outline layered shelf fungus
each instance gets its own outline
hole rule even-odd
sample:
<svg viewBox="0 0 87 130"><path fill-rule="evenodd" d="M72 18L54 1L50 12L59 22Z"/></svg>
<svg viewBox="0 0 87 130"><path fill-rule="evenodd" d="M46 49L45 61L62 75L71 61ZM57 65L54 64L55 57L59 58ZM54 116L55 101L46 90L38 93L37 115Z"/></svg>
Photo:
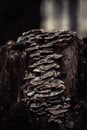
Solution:
<svg viewBox="0 0 87 130"><path fill-rule="evenodd" d="M37 117L42 118L44 115L48 120L48 122L54 122L58 123L61 128L64 123L66 128L66 123L67 123L66 119L70 112L71 108L70 101L72 96L75 96L76 90L76 85L77 69L78 59L77 61L78 49L78 38L76 34L76 33L68 31L62 31L46 32L43 30L31 30L31 31L23 33L23 34L17 41L15 47L19 48L23 47L23 49L26 53L27 57L29 57L29 61L27 61L28 63L25 69L24 83L21 87L23 91L23 95L22 99L27 99L26 102L29 107L30 111L34 112L37 116ZM72 121L73 123L74 125L74 121Z"/></svg>
<svg viewBox="0 0 87 130"><path fill-rule="evenodd" d="M72 97L76 97L77 76L78 56L78 47L79 39L76 33L75 33L71 31L61 31L47 32L42 29L36 29L23 33L18 39L16 43L8 46L6 52L6 54L2 53L3 57L7 56L5 61L4 59L1 65L2 73L0 73L0 77L4 77L3 76L4 73L6 77L3 78L7 79L3 84L3 80L0 80L0 85L6 89L6 85L11 87L12 88L14 83L13 93L13 97L19 102L24 101L27 105L29 109L30 112L35 114L36 119L36 123L38 118L40 122L40 120L48 124L52 122L53 122L58 124L61 130L65 130L67 128L71 129L69 127L69 126L73 128L74 126L74 119L71 115L72 111L71 101ZM0 49L0 53L3 52L4 48L3 46L1 51ZM7 72L5 71L7 66L8 66L8 68ZM3 64L7 64L6 68ZM9 88L7 92L9 96ZM17 93L16 97L15 93Z"/></svg>

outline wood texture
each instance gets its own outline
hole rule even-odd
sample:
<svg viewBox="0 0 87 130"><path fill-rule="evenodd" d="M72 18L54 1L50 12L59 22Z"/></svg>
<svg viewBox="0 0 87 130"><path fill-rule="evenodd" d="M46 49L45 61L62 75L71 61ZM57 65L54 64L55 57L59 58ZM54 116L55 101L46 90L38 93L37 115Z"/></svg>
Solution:
<svg viewBox="0 0 87 130"><path fill-rule="evenodd" d="M0 49L0 69L1 67L0 74L0 109L1 113L5 110L9 109L10 110L15 103L18 102L23 102L27 105L28 109L29 112L35 114L35 116L31 116L32 120L34 120L34 121L30 121L33 123L35 121L35 129L39 124L38 124L38 120L40 121L39 122L47 125L43 125L43 128L49 127L48 122L54 121L54 124L57 123L57 128L61 129L73 129L75 125L75 122L73 117L71 113L73 113L71 110L72 105L70 102L73 96L77 98L76 92L77 94L77 85L78 69L77 71L78 63L78 45L79 41L78 37L74 32L62 31L50 32L46 32L42 30L32 30L30 31L25 33L20 37L18 39L16 43L13 43L9 45L1 46ZM56 52L57 56L61 56L61 60L54 60L53 64L55 63L61 67L57 69L59 70L53 69L56 67L50 69L50 71L46 70L43 77L43 73L39 74L39 77L36 75L36 71L32 73L32 69L29 69L30 66L34 66L37 62L41 60L42 53L43 55L43 59L54 55ZM51 78L54 78L54 80L52 80L52 84L55 84L55 80L60 80L64 83L63 85L65 89L61 93L62 89L60 86L60 90L54 92L54 90L49 89L47 92L47 88L48 89L45 85L46 92L45 90L43 94L43 91L38 89L38 88L43 89L43 88L40 83L40 86L38 80L38 84L37 88L34 92L34 82L35 78L41 78L41 77L47 78L45 80L42 78L41 81L43 84L47 81L47 87L49 84L49 88L53 87L49 82ZM52 61L47 59L42 63L42 67L46 61L46 66L42 68L44 69L48 65L48 61L50 62ZM29 79L30 75L30 73L34 74L34 76L33 81ZM54 72L54 70L57 76L57 72L60 72L60 76L59 74L55 79L55 74L51 72ZM60 105L62 107L56 109L56 105ZM35 58L30 55L34 54L35 52L35 56L39 55ZM39 107L36 102L38 97L38 99ZM34 108L34 107L38 109L35 113ZM46 106L46 101L50 101L49 102ZM30 83L32 81L33 84L31 86ZM57 86L53 89L57 90ZM43 111L39 111L40 107ZM38 114L38 110L41 115L41 116L39 115ZM36 66L41 66L40 63ZM51 97L49 96L52 94L54 95ZM34 103L32 105L32 98ZM50 74L47 74L47 72L50 72ZM35 97L37 93L37 98L35 98ZM58 96L55 96L55 92L56 94ZM42 116L45 113L45 116ZM44 109L41 108L43 108L44 105ZM49 52L50 54L47 53ZM63 104L65 103L66 105ZM32 108L33 105L33 110ZM19 112L20 113L21 109ZM45 123L44 121L45 118ZM50 94L49 93L50 90Z"/></svg>

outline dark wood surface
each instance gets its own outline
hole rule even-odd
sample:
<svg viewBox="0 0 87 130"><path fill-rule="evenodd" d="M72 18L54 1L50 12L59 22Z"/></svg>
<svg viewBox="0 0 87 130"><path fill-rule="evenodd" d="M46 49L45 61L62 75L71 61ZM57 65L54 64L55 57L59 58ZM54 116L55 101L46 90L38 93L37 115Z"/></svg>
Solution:
<svg viewBox="0 0 87 130"><path fill-rule="evenodd" d="M47 119L43 116L43 120L41 117L37 119L38 116L33 111L31 112L29 108L29 103L27 106L26 103L27 99L23 90L23 85L28 81L24 80L25 76L25 70L28 70L28 66L29 66L31 62L29 56L30 55L29 50L27 50L29 47L26 39L28 39L24 37L29 35L27 33L22 36L25 40L19 40L15 43L13 42L9 45L5 45L0 47L0 120L0 124L2 129L8 129L6 128L13 129L17 129L15 128L24 129L38 129L36 130L43 129L50 129L48 130L55 129L70 130L81 130L86 129L86 120L87 110L86 112L87 105L85 95L84 98L80 97L78 93L84 82L84 75L86 75L84 71L85 67L83 63L83 58L85 62L87 62L85 57L83 54L86 49L86 47L85 48L83 47L87 45L86 44L78 39L77 35L72 33L73 32L63 32L65 33L60 32L60 34L56 34L62 38L57 42L54 41L56 40L51 40L55 45L54 50L63 55L62 61L60 62L62 67L62 70L60 70L63 77L59 77L64 81L64 84L66 88L65 93L66 97L70 98L71 100L70 104L72 108L69 108L70 112L70 115L68 116L67 117L65 125L61 127L58 123L53 122L47 123ZM71 35L69 40L66 36L66 33ZM79 68L80 63L83 69ZM81 74L83 74L83 79L82 81ZM71 121L72 122L68 123L67 123L70 119ZM81 51L81 46L83 49L83 51ZM48 34L46 34L47 36L48 38ZM38 34L34 35L37 36ZM29 97L28 100L30 100ZM35 36L34 39L35 41ZM57 40L59 39L58 37ZM80 61L81 58L81 63ZM77 74L79 73L80 75ZM79 89L77 88L80 87Z"/></svg>

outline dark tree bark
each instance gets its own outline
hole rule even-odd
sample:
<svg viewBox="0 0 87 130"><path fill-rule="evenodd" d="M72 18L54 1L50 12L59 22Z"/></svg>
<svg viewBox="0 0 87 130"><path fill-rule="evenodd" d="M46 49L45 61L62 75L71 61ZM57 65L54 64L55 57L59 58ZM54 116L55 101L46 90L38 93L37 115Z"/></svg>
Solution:
<svg viewBox="0 0 87 130"><path fill-rule="evenodd" d="M78 66L78 46L80 45L80 41L77 36L77 35L72 32L45 32L41 30L33 30L23 34L17 41L17 42L0 47L0 112L2 124L5 124L6 128L11 128L15 129L16 128L27 129L31 128L32 129L46 129L51 130L55 126L55 130L59 128L61 130L66 129L66 130L70 129L74 129L78 130L77 126L76 116L76 112L79 105L73 100L78 99L76 94L77 90ZM40 80L33 81L37 78L41 78L41 82ZM62 106L57 110L56 105ZM36 103L38 98L39 105ZM34 77L31 79L31 73ZM40 74L36 72L40 70ZM40 85L44 84L44 88ZM38 66L44 69L38 68ZM44 110L42 109L44 105ZM41 66L46 65L43 67ZM58 80L58 82L55 81ZM32 86L31 84L32 81ZM49 93L50 90L50 95Z"/></svg>

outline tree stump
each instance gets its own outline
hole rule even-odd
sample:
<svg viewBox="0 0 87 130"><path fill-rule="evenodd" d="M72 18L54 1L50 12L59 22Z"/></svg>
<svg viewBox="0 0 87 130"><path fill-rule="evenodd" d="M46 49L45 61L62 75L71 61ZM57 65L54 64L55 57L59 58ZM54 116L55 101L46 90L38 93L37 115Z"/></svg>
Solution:
<svg viewBox="0 0 87 130"><path fill-rule="evenodd" d="M38 124L38 120L43 123L44 129L46 129L49 123L57 123L60 130L61 129L72 129L74 126L74 120L71 116L70 118L71 108L71 104L70 102L72 97L76 97L77 88L78 66L78 47L79 41L78 37L74 32L68 31L63 31L45 32L44 30L40 30L36 29L37 30L32 30L22 34L22 36L18 38L17 42L14 43L9 45L1 46L0 49L0 104L0 110L1 112L9 106L10 109L12 107L11 106L17 102L19 102L23 101L28 107L30 112L34 114L35 114L34 121L35 119L36 124Z"/></svg>

